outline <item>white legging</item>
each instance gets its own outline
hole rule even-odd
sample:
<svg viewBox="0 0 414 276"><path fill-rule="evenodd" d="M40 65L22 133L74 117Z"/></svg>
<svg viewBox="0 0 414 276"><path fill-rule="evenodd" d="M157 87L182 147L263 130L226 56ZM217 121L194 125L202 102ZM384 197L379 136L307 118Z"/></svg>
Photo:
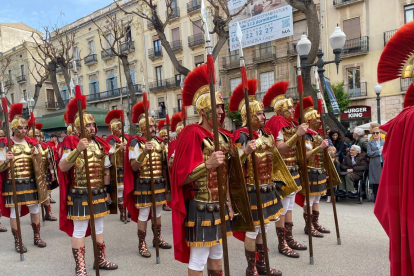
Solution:
<svg viewBox="0 0 414 276"><path fill-rule="evenodd" d="M35 214L39 213L39 209L38 204L30 204L32 205L27 205L27 206L29 209L30 214ZM15 207L11 207L10 210L10 218L16 219ZM20 205L18 206L19 214L21 214L21 207ZM19 216L20 218L20 215Z"/></svg>
<svg viewBox="0 0 414 276"><path fill-rule="evenodd" d="M310 205L312 208L313 204L318 204L320 200L321 196L322 195L313 195L315 196L310 196L309 199ZM305 200L304 205L306 205L306 201Z"/></svg>
<svg viewBox="0 0 414 276"><path fill-rule="evenodd" d="M117 187L118 193L118 198L123 198L124 185L120 185Z"/></svg>
<svg viewBox="0 0 414 276"><path fill-rule="evenodd" d="M196 271L203 271L208 259L209 258L215 260L221 259L222 257L223 251L221 243L216 245L211 247L191 247L190 250L190 258L188 266L189 269Z"/></svg>
<svg viewBox="0 0 414 276"><path fill-rule="evenodd" d="M84 238L86 234L87 229L89 224L89 220L74 220L73 222L74 226L73 237L78 238ZM98 217L100 218L95 218L95 233L98 234L102 234L103 232L104 222L104 218L102 217Z"/></svg>
<svg viewBox="0 0 414 276"><path fill-rule="evenodd" d="M148 206L150 207L140 207L139 210L139 215L138 220L143 221L147 221L151 210L152 213L152 206ZM156 208L156 217L161 217L162 205L157 205Z"/></svg>
<svg viewBox="0 0 414 276"><path fill-rule="evenodd" d="M255 240L258 234L261 233L261 226L259 225L260 226L255 226L255 231L253 232L246 232L246 237L250 238L251 239ZM269 223L267 223L263 226L265 226L265 233L267 233L269 227Z"/></svg>
<svg viewBox="0 0 414 276"><path fill-rule="evenodd" d="M293 210L294 205L295 201L295 197L296 195L297 194L293 193L288 196L287 196L282 199L282 203L284 210L281 214L282 215L284 215L289 211Z"/></svg>

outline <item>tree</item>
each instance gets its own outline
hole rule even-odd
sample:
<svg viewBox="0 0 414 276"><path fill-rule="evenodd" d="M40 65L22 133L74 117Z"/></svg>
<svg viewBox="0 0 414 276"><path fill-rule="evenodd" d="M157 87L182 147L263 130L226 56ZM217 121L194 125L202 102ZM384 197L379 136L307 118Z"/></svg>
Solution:
<svg viewBox="0 0 414 276"><path fill-rule="evenodd" d="M165 33L165 29L169 22L176 14L176 0L164 0L167 12L166 18L163 22L157 12L157 4L152 0L135 0L138 6L137 10L129 11L124 10L120 3L116 5L127 14L134 14L152 23L160 41L164 49L168 55L175 69L181 74L186 76L191 70L180 64L172 49L170 42L167 39ZM216 45L213 45L213 49L212 53L214 60L218 57L220 51L227 41L229 37L228 25L231 20L242 12L249 4L253 3L253 0L248 0L236 13L231 14L227 6L227 0L206 0L210 5L209 9L211 10L213 27L209 32L211 35L216 34L218 39ZM204 24L200 27L203 33L204 31ZM199 27L193 23L195 27Z"/></svg>
<svg viewBox="0 0 414 276"><path fill-rule="evenodd" d="M345 92L344 87L344 82L342 81L343 82L333 83L332 85L332 89L336 98L338 104L340 109L341 113L345 111L348 107L350 103L350 101L351 95ZM329 112L332 112L332 109L326 89L324 95L326 104Z"/></svg>
<svg viewBox="0 0 414 276"><path fill-rule="evenodd" d="M226 101L224 106L226 114L226 117L230 119L237 125L241 125L242 123L242 119L240 111L230 112L229 109L229 101ZM228 94L231 95L231 93Z"/></svg>

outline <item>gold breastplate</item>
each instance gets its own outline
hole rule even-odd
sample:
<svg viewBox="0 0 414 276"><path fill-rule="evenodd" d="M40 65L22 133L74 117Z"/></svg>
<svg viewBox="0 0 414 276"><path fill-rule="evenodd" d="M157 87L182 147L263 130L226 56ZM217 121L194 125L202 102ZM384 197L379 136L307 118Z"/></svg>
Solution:
<svg viewBox="0 0 414 276"><path fill-rule="evenodd" d="M42 165L42 171L46 172L45 173L45 174L49 174L48 163L48 149L43 150L42 146L40 146L37 148L42 157L42 162L41 167Z"/></svg>
<svg viewBox="0 0 414 276"><path fill-rule="evenodd" d="M158 178L163 176L162 171L163 173L163 157L164 145L155 140L152 140L153 149L151 152L153 176L154 178ZM143 178L150 178L151 176L150 171L149 154L147 154L146 162L140 169L140 177ZM140 143L140 144L141 150L145 145L144 143Z"/></svg>
<svg viewBox="0 0 414 276"><path fill-rule="evenodd" d="M34 152L35 148L31 146L26 142L25 143L19 144L14 143L11 149L14 155L14 169L15 179L33 178L34 176L32 156ZM11 179L11 170L9 170L8 175L8 179Z"/></svg>
<svg viewBox="0 0 414 276"><path fill-rule="evenodd" d="M255 153L256 159L256 163L258 171L259 185L269 185L272 181L271 176L272 172L272 168L273 152L275 144L272 136L262 136L255 140L256 148ZM251 184L254 185L254 179L253 170L252 157L253 156L249 155L247 165L247 184Z"/></svg>
<svg viewBox="0 0 414 276"><path fill-rule="evenodd" d="M296 145L295 145L291 147L287 153L283 154L282 155L283 160L288 167L297 165L296 150L297 150ZM283 134L284 142L288 141L294 134L296 134L297 129L293 127L287 128L286 127L282 129Z"/></svg>
<svg viewBox="0 0 414 276"><path fill-rule="evenodd" d="M74 167L75 180L74 184L76 188L86 188L87 186L86 174L88 174L90 179L91 186L92 188L103 187L104 183L105 159L106 155L103 150L101 150L97 144L93 143L89 143L87 150L88 166L89 171L86 171L84 162L84 158L83 151L76 160Z"/></svg>
<svg viewBox="0 0 414 276"><path fill-rule="evenodd" d="M210 203L219 201L218 188L217 169L215 168L209 170L205 175L199 178L195 181L196 187L196 191L194 197L195 200L203 202L208 202ZM221 152L222 150L225 155L224 162L222 166L222 177L223 181L222 181L224 193L225 195L227 192L227 178L229 150L229 144L221 134L219 134L219 140ZM203 160L204 162L209 159L214 151L214 142L209 139L203 139Z"/></svg>
<svg viewBox="0 0 414 276"><path fill-rule="evenodd" d="M314 155L310 156L312 157L308 160L308 167L313 168L323 168L323 156L324 152L325 151L321 150L319 152ZM322 142L323 140L321 136L319 135L312 135L313 139L313 141L307 140L306 143L311 145L312 147L312 149L314 149L319 146Z"/></svg>
<svg viewBox="0 0 414 276"><path fill-rule="evenodd" d="M122 143L116 143L115 156L116 156L115 161L116 159L116 167L124 167L124 162L125 150L121 148ZM123 138L122 141L126 144L127 142L125 138Z"/></svg>

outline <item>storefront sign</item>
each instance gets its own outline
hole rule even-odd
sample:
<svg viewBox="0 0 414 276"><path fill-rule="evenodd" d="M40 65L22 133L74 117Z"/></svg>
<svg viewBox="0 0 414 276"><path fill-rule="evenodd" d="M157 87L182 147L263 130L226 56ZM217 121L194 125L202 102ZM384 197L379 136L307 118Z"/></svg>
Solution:
<svg viewBox="0 0 414 276"><path fill-rule="evenodd" d="M344 111L341 115L341 120L348 120L369 119L371 118L371 107L369 106L350 106L349 108Z"/></svg>

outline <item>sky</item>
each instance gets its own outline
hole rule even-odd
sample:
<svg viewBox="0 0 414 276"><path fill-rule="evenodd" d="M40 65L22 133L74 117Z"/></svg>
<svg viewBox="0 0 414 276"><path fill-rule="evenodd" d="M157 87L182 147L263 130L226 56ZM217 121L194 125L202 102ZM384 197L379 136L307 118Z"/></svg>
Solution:
<svg viewBox="0 0 414 276"><path fill-rule="evenodd" d="M40 31L46 26L50 28L55 27L61 27L70 23L112 3L114 0L0 0L0 23L21 22Z"/></svg>

